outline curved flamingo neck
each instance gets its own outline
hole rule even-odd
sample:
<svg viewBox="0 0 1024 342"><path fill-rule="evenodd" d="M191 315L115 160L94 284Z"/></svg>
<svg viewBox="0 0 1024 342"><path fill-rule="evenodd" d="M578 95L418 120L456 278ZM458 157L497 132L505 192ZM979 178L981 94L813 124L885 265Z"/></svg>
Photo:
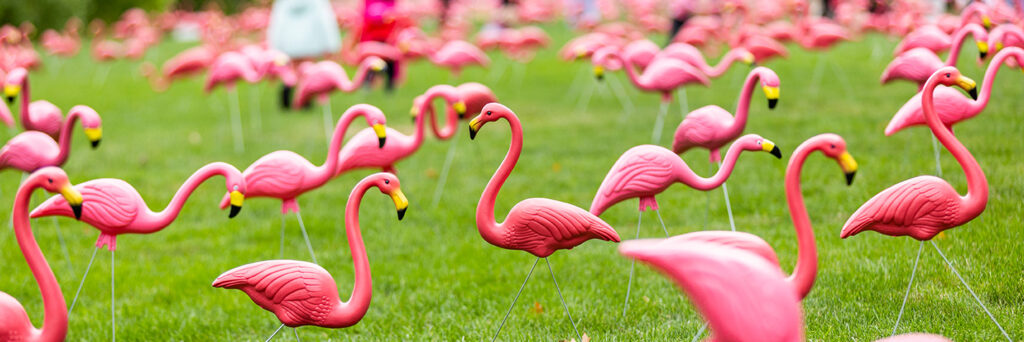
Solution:
<svg viewBox="0 0 1024 342"><path fill-rule="evenodd" d="M798 240L798 258L792 273L787 279L793 285L796 292L800 298L804 298L810 291L815 281L818 267L817 253L814 234L802 195L800 180L802 169L807 157L818 148L813 139L799 146L794 152L786 169L785 180L785 191L790 214Z"/></svg>
<svg viewBox="0 0 1024 342"><path fill-rule="evenodd" d="M647 87L640 82L640 77L635 70L632 64L629 63L618 54L614 53L608 57L617 59L622 65L626 72L631 82L637 87L641 89L647 89Z"/></svg>
<svg viewBox="0 0 1024 342"><path fill-rule="evenodd" d="M974 33L973 29L969 26L964 26L957 30L952 38L952 45L948 56L945 65L948 66L956 66L959 56L961 50L964 42L968 34Z"/></svg>
<svg viewBox="0 0 1024 342"><path fill-rule="evenodd" d="M29 220L29 203L33 190L38 186L21 186L18 191L15 198L13 212L13 225L17 241L30 269L37 281L41 292L44 308L44 319L42 329L36 330L39 341L61 341L66 337L68 318L66 303L54 274L41 251L34 237Z"/></svg>
<svg viewBox="0 0 1024 342"><path fill-rule="evenodd" d="M73 132L74 125L80 117L81 113L77 111L71 111L64 120L58 139L58 143L59 151L56 165L63 165L68 157L71 143L70 142Z"/></svg>
<svg viewBox="0 0 1024 342"><path fill-rule="evenodd" d="M728 136L739 136L743 131L747 123L749 111L749 107L754 89L760 79L760 75L756 69L749 73L741 90L737 105L735 110L735 114L733 122L729 129Z"/></svg>
<svg viewBox="0 0 1024 342"><path fill-rule="evenodd" d="M138 225L137 230L141 233L150 233L161 230L173 222L179 214L184 204L197 187L210 178L219 175L227 178L233 172L239 172L234 167L228 164L220 162L215 162L206 165L194 172L182 185L176 192L167 206L161 211L142 217L137 221Z"/></svg>
<svg viewBox="0 0 1024 342"><path fill-rule="evenodd" d="M26 75L23 80L21 86L22 88L21 111L19 115L23 126L25 126L25 123L29 121L29 115L30 93L30 89L29 78L26 71Z"/></svg>
<svg viewBox="0 0 1024 342"><path fill-rule="evenodd" d="M342 73L342 77L339 81L339 88L345 92L352 92L358 89L362 84L369 69L371 65L368 60L363 62L359 64L355 73L352 79L348 79L346 74Z"/></svg>
<svg viewBox="0 0 1024 342"><path fill-rule="evenodd" d="M1014 54L1007 52L1002 52L995 55L987 67L981 87L982 87L978 100L974 101L970 101L970 106L975 113L979 113L986 107L991 97L992 88L999 70L1005 61ZM1010 51L1014 47L1010 47L1003 50L1004 51ZM1024 62L1024 60L1018 59L1019 62Z"/></svg>
<svg viewBox="0 0 1024 342"><path fill-rule="evenodd" d="M744 150L740 143L736 142L731 145L724 158L724 162L720 164L717 172L709 178L705 178L698 175L687 166L685 169L681 169L676 178L681 182L697 190L708 191L717 188L726 181L733 171L739 156Z"/></svg>
<svg viewBox="0 0 1024 342"><path fill-rule="evenodd" d="M456 132L458 119L457 114L450 108L453 102L448 99L458 97L456 88L451 86L444 85L432 87L424 95L424 99L419 105L417 109L417 116L429 116L431 121L431 129L437 138L444 140L451 138ZM433 100L439 97L445 99L447 105L444 107L446 118L444 129L439 129L436 112L433 106Z"/></svg>
<svg viewBox="0 0 1024 342"><path fill-rule="evenodd" d="M722 58L714 67L708 67L706 74L710 77L718 77L724 74L728 69L736 60L739 56L739 53L736 49L731 50L725 55ZM704 65L707 65L706 61Z"/></svg>
<svg viewBox="0 0 1024 342"><path fill-rule="evenodd" d="M334 176L339 163L339 154L347 131L352 121L357 117L366 117L366 109L350 109L344 113L337 123L330 142L326 159L322 165L316 167L313 176L309 183L318 184L324 184Z"/></svg>
<svg viewBox="0 0 1024 342"><path fill-rule="evenodd" d="M482 237L490 243L498 246L505 245L504 237L500 225L495 219L494 208L498 192L513 170L521 154L523 142L522 128L519 120L514 114L505 118L508 120L512 135L509 149L501 164L486 186L478 204L476 214L477 227Z"/></svg>
<svg viewBox="0 0 1024 342"><path fill-rule="evenodd" d="M964 223L983 213L988 199L988 184L984 173L975 159L966 148L939 119L934 107L934 90L939 83L940 77L934 75L928 81L922 94L922 108L924 116L928 125L940 143L949 150L964 170L968 187L967 194L961 197L963 207L959 217ZM990 82L986 81L986 92L991 89ZM998 69L998 64L993 67L990 67L990 71L994 68Z"/></svg>
<svg viewBox="0 0 1024 342"><path fill-rule="evenodd" d="M345 217L346 233L352 255L354 267L354 285L349 300L345 302L340 302L325 320L325 325L332 327L345 327L353 325L360 321L368 310L372 296L372 282L369 263L359 226L359 209L363 196L372 186L371 182L364 180L354 188L346 204Z"/></svg>

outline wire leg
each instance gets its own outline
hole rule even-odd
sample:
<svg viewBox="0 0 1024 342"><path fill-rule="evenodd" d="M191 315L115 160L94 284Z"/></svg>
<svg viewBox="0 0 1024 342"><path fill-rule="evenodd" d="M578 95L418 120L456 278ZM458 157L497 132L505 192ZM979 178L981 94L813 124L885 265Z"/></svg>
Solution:
<svg viewBox="0 0 1024 342"><path fill-rule="evenodd" d="M514 306L526 285L536 266L540 259L541 258L537 258L534 263L520 288L515 297L507 312L499 326L499 327L492 338L492 342L496 340L499 335L501 330Z"/></svg>
<svg viewBox="0 0 1024 342"><path fill-rule="evenodd" d="M432 207L436 209L442 196L450 168L455 156L457 142L461 139L451 139L445 161L440 174L435 190L433 198Z"/></svg>
<svg viewBox="0 0 1024 342"><path fill-rule="evenodd" d="M708 324L706 321L693 337L690 342L697 342L699 339L707 329L708 328Z"/></svg>
<svg viewBox="0 0 1024 342"><path fill-rule="evenodd" d="M659 112L654 125L652 133L652 144L658 145L662 134L664 123L664 118L667 113L668 108L670 103L669 101L662 101Z"/></svg>
<svg viewBox="0 0 1024 342"><path fill-rule="evenodd" d="M892 332L891 336L895 336L897 330L902 317L913 282L916 272L921 254L925 243L921 241L919 246L919 250L915 259L914 265L912 271L911 277L906 290L903 301L901 305L897 320Z"/></svg>
<svg viewBox="0 0 1024 342"><path fill-rule="evenodd" d="M258 132L261 131L262 125L261 113L260 94L259 84L253 84L250 94L251 101L253 108L253 116L251 120L251 124L252 128Z"/></svg>
<svg viewBox="0 0 1024 342"><path fill-rule="evenodd" d="M293 328L293 330L294 336L296 341L300 341L299 337L297 333L297 328Z"/></svg>
<svg viewBox="0 0 1024 342"><path fill-rule="evenodd" d="M589 105L591 97L593 94L596 88L593 80L585 80L581 86L583 89L581 90L582 94L576 107L576 113L585 113Z"/></svg>
<svg viewBox="0 0 1024 342"><path fill-rule="evenodd" d="M655 210L656 213L662 226L664 232L667 238L668 237L671 235L667 232L667 228L660 214L660 212L659 210Z"/></svg>
<svg viewBox="0 0 1024 342"><path fill-rule="evenodd" d="M942 177L941 158L940 154L940 150L935 134L929 133L931 137L934 155L936 166L936 174L938 177Z"/></svg>
<svg viewBox="0 0 1024 342"><path fill-rule="evenodd" d="M90 270L97 253L100 247L96 247L94 251L79 285L74 298L68 312L69 317L74 309L82 289L82 288Z"/></svg>
<svg viewBox="0 0 1024 342"><path fill-rule="evenodd" d="M280 250L279 257L283 259L284 250L285 244L285 214L282 213L280 217L281 221L281 231Z"/></svg>
<svg viewBox="0 0 1024 342"><path fill-rule="evenodd" d="M308 235L301 217L301 215L297 210L295 213L306 244L311 257L314 264L318 264Z"/></svg>
<svg viewBox="0 0 1024 342"><path fill-rule="evenodd" d="M983 309L985 312L998 328L1006 339L1012 342L1013 341L1003 327L999 323L993 315L963 278L957 270L937 246L933 241L929 240L933 246L960 281L967 289L976 301Z"/></svg>
<svg viewBox="0 0 1024 342"><path fill-rule="evenodd" d="M111 335L112 341L116 341L116 324L115 301L115 267L114 250L111 250Z"/></svg>
<svg viewBox="0 0 1024 342"><path fill-rule="evenodd" d="M625 316L628 308L628 302L631 290L631 286L634 275L635 259L631 259L631 263L629 275L629 279L627 285L627 289L626 296L624 301L623 316ZM639 211L637 228L636 233L636 239L639 239L640 231L642 216L643 212Z"/></svg>
<svg viewBox="0 0 1024 342"><path fill-rule="evenodd" d="M331 109L331 104L329 98L322 106L323 120L325 136L327 144L330 144L333 133L333 121Z"/></svg>
<svg viewBox="0 0 1024 342"><path fill-rule="evenodd" d="M686 90L681 87L677 89L677 94L681 108L681 114L684 119L689 112L688 107L688 99Z"/></svg>
<svg viewBox="0 0 1024 342"><path fill-rule="evenodd" d="M709 230L710 204L711 201L710 196L710 191L705 191L706 203L706 208L704 218L704 228ZM714 164L710 162L709 167L709 173L714 174Z"/></svg>
<svg viewBox="0 0 1024 342"><path fill-rule="evenodd" d="M722 185L726 207L730 225L732 231L736 231L735 223L733 214L731 209L731 205L727 188L726 182L723 182ZM721 160L718 163L718 168L721 169Z"/></svg>
<svg viewBox="0 0 1024 342"><path fill-rule="evenodd" d="M286 325L282 324L264 341L267 342L268 342L273 339L276 335L276 334Z"/></svg>
<svg viewBox="0 0 1024 342"><path fill-rule="evenodd" d="M623 120L628 117L631 116L634 111L634 106L631 100L624 90L624 88L617 78L610 74L606 76L610 87L616 97L622 106L624 110L624 115L620 117Z"/></svg>
<svg viewBox="0 0 1024 342"><path fill-rule="evenodd" d="M229 95L231 118L231 122L235 145L235 149L238 154L244 152L244 142L241 124L240 109L238 94L237 89L233 88L227 91L232 94Z"/></svg>
<svg viewBox="0 0 1024 342"><path fill-rule="evenodd" d="M60 227L59 222L56 216L51 216L54 224L57 237L69 268L73 271L74 266L71 260L69 251L63 236L62 231Z"/></svg>
<svg viewBox="0 0 1024 342"><path fill-rule="evenodd" d="M576 327L576 323L573 319L562 294L559 287L548 258L544 257L545 260L549 269L553 282L555 286L564 308L569 319L579 340L581 341L583 340Z"/></svg>

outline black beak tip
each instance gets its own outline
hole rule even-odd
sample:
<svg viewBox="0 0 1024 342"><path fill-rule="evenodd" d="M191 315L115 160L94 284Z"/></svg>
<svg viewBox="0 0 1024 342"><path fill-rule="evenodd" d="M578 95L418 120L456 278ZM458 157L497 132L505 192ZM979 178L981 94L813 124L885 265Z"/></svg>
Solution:
<svg viewBox="0 0 1024 342"><path fill-rule="evenodd" d="M13 104L14 100L14 97L12 96L7 96L6 99L8 103L9 104Z"/></svg>
<svg viewBox="0 0 1024 342"><path fill-rule="evenodd" d="M237 216L241 210L241 206L239 206L231 205L229 216L229 218L233 218Z"/></svg>
<svg viewBox="0 0 1024 342"><path fill-rule="evenodd" d="M407 208L401 208L403 209L398 209L397 212L398 220L402 220L404 218Z"/></svg>
<svg viewBox="0 0 1024 342"><path fill-rule="evenodd" d="M603 81L604 76L602 75L597 75L595 76L598 81Z"/></svg>
<svg viewBox="0 0 1024 342"><path fill-rule="evenodd" d="M91 141L91 147L95 149L96 148L100 145L101 140L94 140L96 141Z"/></svg>
<svg viewBox="0 0 1024 342"><path fill-rule="evenodd" d="M469 130L471 140L474 140L477 133L477 130L471 128L470 131Z"/></svg>
<svg viewBox="0 0 1024 342"><path fill-rule="evenodd" d="M769 109L773 109L777 106L778 100L779 99L768 99L768 105Z"/></svg>
<svg viewBox="0 0 1024 342"><path fill-rule="evenodd" d="M973 100L977 100L978 96L977 87L976 87L969 90L969 95L971 96Z"/></svg>
<svg viewBox="0 0 1024 342"><path fill-rule="evenodd" d="M856 172L848 172L850 173L845 173L846 182L848 186L852 185L853 182L855 177Z"/></svg>
<svg viewBox="0 0 1024 342"><path fill-rule="evenodd" d="M776 146L769 152L778 159L782 159L782 155L780 149Z"/></svg>
<svg viewBox="0 0 1024 342"><path fill-rule="evenodd" d="M71 205L76 221L81 219L82 211L82 205L80 204L78 205Z"/></svg>
<svg viewBox="0 0 1024 342"><path fill-rule="evenodd" d="M988 53L986 52L981 52L979 53L980 59L982 59L983 60L987 58Z"/></svg>
<svg viewBox="0 0 1024 342"><path fill-rule="evenodd" d="M466 115L466 113L458 113L458 119L463 120L461 119L465 119Z"/></svg>
<svg viewBox="0 0 1024 342"><path fill-rule="evenodd" d="M380 137L379 139L378 137L379 147L379 148L383 148L386 142L386 138L384 137Z"/></svg>

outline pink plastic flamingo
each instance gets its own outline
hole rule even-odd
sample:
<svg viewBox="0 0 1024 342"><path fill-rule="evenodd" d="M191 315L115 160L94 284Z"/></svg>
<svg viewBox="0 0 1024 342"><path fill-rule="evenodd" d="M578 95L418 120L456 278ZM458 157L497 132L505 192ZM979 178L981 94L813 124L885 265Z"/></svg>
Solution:
<svg viewBox="0 0 1024 342"><path fill-rule="evenodd" d="M511 173L521 154L523 142L522 127L518 117L508 108L495 102L484 106L482 113L469 122L471 140L484 124L503 118L509 122L512 138L508 152L500 166L485 188L476 209L476 224L483 239L493 245L501 248L526 251L537 257L520 290L520 294L540 259L544 257L557 289L557 283L547 257L559 249L570 249L591 239L619 242L620 238L614 229L598 217L578 207L566 203L544 198L530 198L517 203L509 212L504 222L496 223L494 209L498 192ZM582 340L559 289L559 295L578 337ZM505 321L504 318L495 335L497 337ZM509 310L509 313L520 295L518 293Z"/></svg>
<svg viewBox="0 0 1024 342"><path fill-rule="evenodd" d="M665 57L679 59L696 67L703 73L709 77L716 78L722 75L736 62L741 62L747 65L751 65L755 60L754 54L742 47L731 49L723 56L715 66L710 66L700 51L694 46L684 43L672 43L659 53L658 58L663 58Z"/></svg>
<svg viewBox="0 0 1024 342"><path fill-rule="evenodd" d="M212 283L213 287L241 290L262 308L275 314L284 326L295 327L310 325L327 328L343 328L357 324L368 311L372 294L372 283L368 258L359 227L359 206L364 195L374 186L393 199L401 221L408 206L408 201L401 190L398 178L394 174L378 173L366 177L354 187L347 201L345 213L345 227L355 269L355 284L348 302L342 302L339 297L336 282L330 274L317 264L292 260L272 260L253 263L237 267L222 274Z"/></svg>
<svg viewBox="0 0 1024 342"><path fill-rule="evenodd" d="M71 138L75 122L81 119L84 131L93 148L97 147L102 137L101 118L91 107L79 105L71 109L63 125L58 142L48 135L38 131L28 131L20 133L8 141L0 150L0 169L13 168L26 172L31 172L46 166L61 166L66 162L70 150Z"/></svg>
<svg viewBox="0 0 1024 342"><path fill-rule="evenodd" d="M59 108L45 100L31 101L28 77L28 71L24 68L19 67L8 72L4 84L4 93L9 103L13 103L14 99L20 94L22 94L20 114L21 125L26 130L40 131L55 139L59 138L63 116Z"/></svg>
<svg viewBox="0 0 1024 342"><path fill-rule="evenodd" d="M973 156L940 120L935 108L935 90L938 85L957 86L967 90L975 88L975 82L964 76L954 67L943 67L930 77L922 91L922 109L927 123L940 143L950 151L965 171L968 190L966 195L962 196L943 179L932 176L919 176L897 184L879 193L857 210L845 224L840 234L840 238L846 238L867 230L872 230L890 236L911 236L921 242L914 268L914 272L925 242L944 230L960 226L972 220L983 212L988 200L988 184L983 171ZM1008 340L1012 340L976 296L976 300L986 311ZM954 273L960 275L933 241L933 245ZM973 290L960 278L965 287L973 294ZM894 332L900 323L898 317ZM900 318L904 311L901 305ZM914 281L912 272L910 284Z"/></svg>
<svg viewBox="0 0 1024 342"><path fill-rule="evenodd" d="M333 91L351 92L356 91L362 84L368 71L378 72L386 67L385 61L377 57L369 56L361 62L354 76L354 81L350 81L344 69L334 61L323 61L312 64L306 64L300 67L300 81L297 86L297 97L293 104L293 108L297 109L306 106L310 99L315 97L322 107L325 136L328 142L331 140L333 119L329 96Z"/></svg>
<svg viewBox="0 0 1024 342"><path fill-rule="evenodd" d="M695 110L686 115L684 119L676 129L672 145L673 152L681 154L695 147L704 148L710 150L710 160L712 164L717 164L721 169L721 157L720 150L724 145L740 136L745 128L752 94L756 85L760 82L768 102L769 109L774 109L779 98L779 90L780 82L776 73L771 69L764 67L758 67L750 71L741 90L735 117L723 108L713 105L709 105ZM726 184L722 182L722 188L724 193L731 229L736 231Z"/></svg>
<svg viewBox="0 0 1024 342"><path fill-rule="evenodd" d="M117 179L98 179L85 182L75 186L75 190L81 192L80 198L85 198L89 205L77 210L69 207L67 197L54 196L41 204L31 212L31 217L60 216L79 218L100 231L96 246L68 312L73 310L98 250L106 245L111 254L111 269L114 270L114 254L117 236L124 234L151 234L162 230L172 223L180 213L186 201L197 187L207 179L219 175L225 177L225 186L231 193L231 201L232 209L229 217L234 217L240 211L246 189L241 173L234 167L228 164L218 162L205 165L190 176L174 195L167 207L159 212L153 212L134 188L124 181ZM114 272L111 271L111 334L115 336L116 315L114 311Z"/></svg>
<svg viewBox="0 0 1024 342"><path fill-rule="evenodd" d="M81 213L82 197L71 185L64 171L55 167L47 167L39 170L29 176L19 188L15 197L12 216L16 239L28 265L40 288L44 311L42 329L35 328L25 310L18 300L4 292L0 292L0 341L63 341L66 337L68 326L68 312L60 286L37 243L31 229L28 213L32 193L37 187L64 196L74 212Z"/></svg>
<svg viewBox="0 0 1024 342"><path fill-rule="evenodd" d="M299 211L297 197L324 185L332 178L339 162L338 156L348 127L355 118L362 116L371 127L369 131L374 137L375 146L374 150L379 151L385 145L386 127L386 116L375 106L364 104L359 104L351 107L343 114L336 125L324 164L316 166L303 157L291 151L281 150L269 153L252 163L243 173L248 191L245 195L251 198L260 197L269 197L282 200L281 220L282 234L281 251L283 255L284 243L284 216L291 212L295 213L314 264L316 259ZM222 209L227 207L231 198L226 193L220 204Z"/></svg>
<svg viewBox="0 0 1024 342"><path fill-rule="evenodd" d="M463 68L470 65L479 65L486 68L490 63L490 59L477 47L466 41L457 40L451 41L442 46L439 50L433 53L429 57L430 61L436 65L450 69L453 77L458 77Z"/></svg>
<svg viewBox="0 0 1024 342"><path fill-rule="evenodd" d="M240 80L252 83L258 82L262 77L252 64L249 58L238 52L226 52L217 57L210 67L204 89L208 94L218 85L223 85L229 94L232 127L236 152L244 152L244 143L237 90L234 85Z"/></svg>
<svg viewBox="0 0 1024 342"><path fill-rule="evenodd" d="M378 168L386 172L395 173L394 164L406 158L416 152L423 143L425 130L426 111L425 107L430 105L434 98L442 97L453 110L449 112L447 125L453 130L456 123L456 112L463 113L466 105L460 101L456 88L449 85L437 85L428 89L423 95L424 100L420 101L420 106L414 111L415 117L415 131L411 137L391 128L387 128L387 134L390 138L384 143L379 144L373 131L369 129L363 129L354 135L338 154L339 161L333 175L338 175L350 170L362 168Z"/></svg>
<svg viewBox="0 0 1024 342"><path fill-rule="evenodd" d="M618 60L624 67L632 83L638 88L645 91L661 93L661 108L655 124L652 139L655 144L660 140L661 133L664 122L664 117L672 100L672 92L681 87L691 83L699 83L705 86L710 85L710 80L697 68L685 62L672 58L659 58L654 60L639 76L632 66L626 63L618 53L613 52L608 54L607 59ZM595 75L600 78L603 74L603 69L595 66Z"/></svg>
<svg viewBox="0 0 1024 342"><path fill-rule="evenodd" d="M926 25L918 28L906 35L900 43L895 47L894 55L898 55L918 47L925 48L937 54L950 48L953 42L952 37L937 26L933 25Z"/></svg>
<svg viewBox="0 0 1024 342"><path fill-rule="evenodd" d="M885 84L898 79L907 80L918 84L919 88L934 71L944 66L956 66L963 43L968 34L972 34L977 44L981 61L988 55L988 34L982 27L976 24L969 24L957 31L953 39L952 49L944 62L931 50L924 48L915 48L902 53L890 62L882 74L880 83Z"/></svg>
<svg viewBox="0 0 1024 342"><path fill-rule="evenodd" d="M459 120L475 117L487 103L498 102L497 97L489 87L476 82L468 82L455 87L458 96L464 108L453 108L449 107L448 111L455 111ZM450 168L455 156L459 140L453 140L449 143L449 148L436 185L431 207L436 208L442 198ZM433 105L426 105L426 115L430 116L431 129L438 138L444 140L448 139L456 133L457 125L453 124L455 120L446 120L446 124L443 128L439 126ZM414 110L422 105L421 101L427 100L425 95L419 95L414 101Z"/></svg>

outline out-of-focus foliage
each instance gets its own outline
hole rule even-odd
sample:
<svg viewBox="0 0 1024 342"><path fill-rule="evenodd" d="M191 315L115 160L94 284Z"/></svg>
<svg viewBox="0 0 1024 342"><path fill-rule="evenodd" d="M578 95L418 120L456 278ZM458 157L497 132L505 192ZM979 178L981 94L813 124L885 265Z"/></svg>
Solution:
<svg viewBox="0 0 1024 342"><path fill-rule="evenodd" d="M83 19L87 23L93 19L98 18L110 23L118 19L122 13L131 8L138 7L152 13L169 9L177 8L189 10L198 10L211 6L215 6L229 13L235 12L251 1L239 0L83 0L5 0L0 2L0 24L10 24L19 25L23 22L30 22L38 29L37 33L47 28L61 28L69 17L75 16Z"/></svg>

